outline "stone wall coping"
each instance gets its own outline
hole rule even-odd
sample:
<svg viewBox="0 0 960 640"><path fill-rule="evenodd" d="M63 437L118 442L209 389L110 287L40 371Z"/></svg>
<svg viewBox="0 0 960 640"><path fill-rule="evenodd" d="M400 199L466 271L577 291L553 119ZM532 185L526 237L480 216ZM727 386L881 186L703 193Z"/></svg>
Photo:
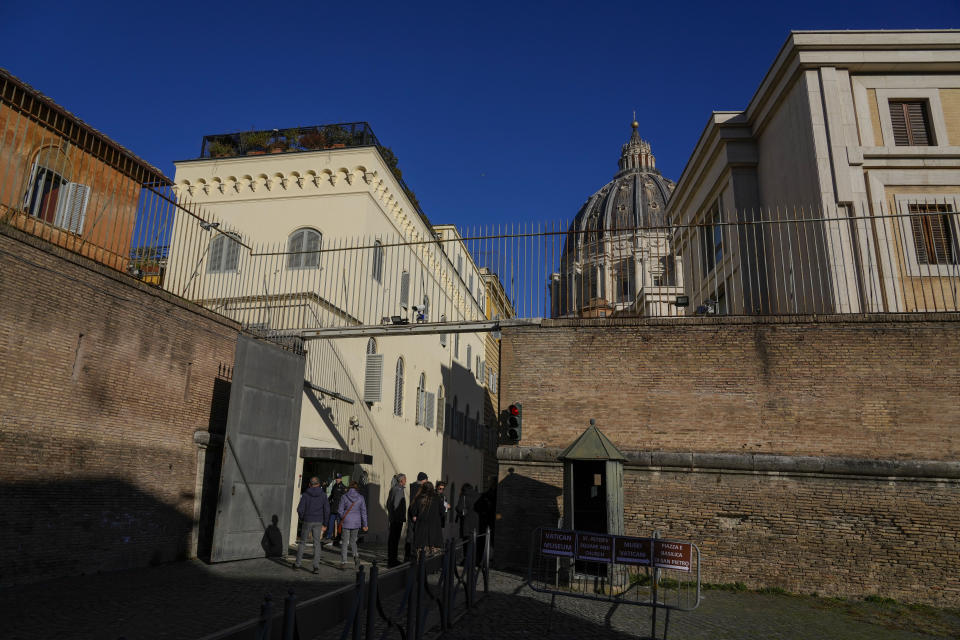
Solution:
<svg viewBox="0 0 960 640"><path fill-rule="evenodd" d="M168 303L240 332L241 328L239 323L193 303L168 291L141 281L136 278L61 247L38 237L5 224L0 224L0 234L88 270L92 271L147 294L163 300Z"/></svg>
<svg viewBox="0 0 960 640"><path fill-rule="evenodd" d="M622 450L628 461L623 464L629 467L654 467L688 469L702 469L761 472L800 473L886 477L910 477L960 479L960 461L872 459L823 456L780 455L770 454L646 451ZM532 462L562 465L557 457L563 449L559 447L500 446L497 452L498 462L503 463L516 462L521 463Z"/></svg>
<svg viewBox="0 0 960 640"><path fill-rule="evenodd" d="M761 325L836 324L909 323L953 323L960 322L960 312L912 312L908 313L807 314L770 316L688 316L666 317L638 317L542 319L538 321L509 327L509 331L525 331L549 328L595 328L677 326L701 326L705 327L729 325Z"/></svg>

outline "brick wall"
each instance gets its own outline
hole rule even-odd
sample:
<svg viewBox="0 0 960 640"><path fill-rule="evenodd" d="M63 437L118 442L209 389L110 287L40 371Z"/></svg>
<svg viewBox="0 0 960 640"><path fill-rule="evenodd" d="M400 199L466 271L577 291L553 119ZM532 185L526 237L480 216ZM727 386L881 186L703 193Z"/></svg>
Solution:
<svg viewBox="0 0 960 640"><path fill-rule="evenodd" d="M875 594L907 601L956 606L960 601L960 479L875 478L715 471L626 467L624 475L624 534L648 537L657 529L665 537L693 541L701 550L702 580L711 583L742 582L751 588L778 587L794 592L836 596L860 596ZM530 534L538 526L555 526L562 509L562 470L559 465L503 462L498 499L499 521L494 558L503 566L526 568Z"/></svg>
<svg viewBox="0 0 960 640"><path fill-rule="evenodd" d="M566 447L596 418L598 427L621 449L771 453L919 459L960 459L960 314L927 314L913 320L895 316L767 322L719 318L662 320L618 326L615 321L545 322L544 326L503 329L501 406L523 402L523 444Z"/></svg>
<svg viewBox="0 0 960 640"><path fill-rule="evenodd" d="M186 556L191 548L197 456L194 432L222 429L223 411L213 399L223 398L224 372L232 367L238 327L158 290L8 227L0 230L0 436L0 507L6 524L0 530L0 583L6 584L49 577L155 564Z"/></svg>
<svg viewBox="0 0 960 640"><path fill-rule="evenodd" d="M674 321L546 321L542 327L504 328L502 352L502 403L523 402L523 446L501 447L495 560L503 566L525 567L530 534L536 526L555 526L562 511L562 469L555 456L585 429L590 419L630 458L624 473L625 530L628 535L650 535L654 529L697 543L703 552L703 579L834 595L880 594L902 600L960 605L960 432L960 314L930 315L778 319L693 318ZM777 465L761 469L760 458Z"/></svg>

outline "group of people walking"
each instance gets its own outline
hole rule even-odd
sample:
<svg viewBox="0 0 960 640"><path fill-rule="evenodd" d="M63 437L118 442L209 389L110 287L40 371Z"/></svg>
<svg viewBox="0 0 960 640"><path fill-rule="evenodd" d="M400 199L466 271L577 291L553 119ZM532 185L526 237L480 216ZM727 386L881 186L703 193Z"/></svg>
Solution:
<svg viewBox="0 0 960 640"><path fill-rule="evenodd" d="M393 477L386 507L390 526L388 538L388 567L399 565L399 545L406 524L404 561L409 561L422 552L431 553L440 552L446 538L445 531L453 514L462 539L493 526L495 506L495 482L487 493L481 494L469 483L464 483L455 507L446 499L446 482L431 483L426 473L420 472L407 495L407 476L401 473ZM359 564L358 545L360 533L368 531L367 506L356 482L351 482L348 488L344 487L341 474L337 473L328 491L318 477L312 477L307 488L301 496L297 509L302 525L299 547L293 569L300 570L308 537L312 536L314 543L313 572L319 573L321 546L328 543L340 544L341 568L345 567L348 554L352 552L355 565Z"/></svg>
<svg viewBox="0 0 960 640"><path fill-rule="evenodd" d="M405 474L398 474L393 478L387 506L390 528L388 540L388 566L396 566L399 562L399 544L405 523L406 529L404 552L404 560L409 561L422 551L430 553L439 552L443 546L445 538L444 530L451 517L451 506L446 497L446 483L439 480L435 486L430 482L426 473L419 472L415 483L410 486L410 500L408 505L406 487L407 479ZM462 488L460 496L454 509L455 519L459 524L459 534L463 539L481 530L482 523L493 522L491 510L495 508L495 496L491 504L488 494L481 495L467 482Z"/></svg>
<svg viewBox="0 0 960 640"><path fill-rule="evenodd" d="M312 535L314 543L313 572L319 574L320 558L319 550L324 543L339 542L341 554L341 568L345 567L348 553L352 550L354 565L359 564L358 546L360 531L368 532L367 507L364 497L360 494L358 482L351 482L348 489L343 486L341 473L337 473L328 496L318 477L311 477L307 490L302 494L297 510L302 522L301 536L296 560L293 566L294 570L300 569L308 536Z"/></svg>

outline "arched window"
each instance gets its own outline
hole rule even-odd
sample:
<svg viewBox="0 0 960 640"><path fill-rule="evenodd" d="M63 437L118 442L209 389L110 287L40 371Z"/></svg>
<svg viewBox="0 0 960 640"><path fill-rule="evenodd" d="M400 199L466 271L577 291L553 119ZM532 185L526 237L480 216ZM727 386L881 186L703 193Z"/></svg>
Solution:
<svg viewBox="0 0 960 640"><path fill-rule="evenodd" d="M372 265L371 269L373 278L378 283L382 281L384 257L384 252L382 243L378 240L374 244L372 255Z"/></svg>
<svg viewBox="0 0 960 640"><path fill-rule="evenodd" d="M402 358L398 358L396 366L395 391L394 406L394 416L402 416L403 406L403 387L404 365Z"/></svg>
<svg viewBox="0 0 960 640"><path fill-rule="evenodd" d="M39 150L33 163L24 199L24 208L28 214L74 233L82 233L85 213L90 196L90 188L86 185L70 182L72 171L70 162L63 150L56 146L48 146Z"/></svg>
<svg viewBox="0 0 960 640"><path fill-rule="evenodd" d="M207 271L212 273L217 272L235 271L238 267L240 243L236 241L240 239L238 235L233 233L219 233L215 232L215 237L210 241Z"/></svg>
<svg viewBox="0 0 960 640"><path fill-rule="evenodd" d="M382 374L383 364L383 355L377 354L377 345L374 338L369 338L366 349L366 360L364 394L364 401L370 403L381 402L381 397Z"/></svg>
<svg viewBox="0 0 960 640"><path fill-rule="evenodd" d="M445 417L446 409L445 402L444 387L440 385L437 392L437 412L436 417L437 429L439 433L443 433L445 426Z"/></svg>
<svg viewBox="0 0 960 640"><path fill-rule="evenodd" d="M417 399L417 403L415 419L415 424L422 425L426 423L426 406L425 373L421 373L419 378L416 397Z"/></svg>
<svg viewBox="0 0 960 640"><path fill-rule="evenodd" d="M468 371L471 371L472 346L468 344L466 348L466 363Z"/></svg>
<svg viewBox="0 0 960 640"><path fill-rule="evenodd" d="M315 268L319 266L321 242L321 233L311 228L304 228L296 231L289 237L287 249L288 254L287 265L288 269L309 268Z"/></svg>

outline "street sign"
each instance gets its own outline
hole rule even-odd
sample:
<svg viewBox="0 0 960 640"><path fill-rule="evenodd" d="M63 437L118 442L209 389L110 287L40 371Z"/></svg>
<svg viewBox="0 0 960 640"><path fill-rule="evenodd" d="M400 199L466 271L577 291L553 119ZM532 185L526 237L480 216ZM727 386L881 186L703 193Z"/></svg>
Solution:
<svg viewBox="0 0 960 640"><path fill-rule="evenodd" d="M613 536L583 532L577 532L576 537L577 542L576 553L576 559L581 560L610 563L613 562Z"/></svg>
<svg viewBox="0 0 960 640"><path fill-rule="evenodd" d="M542 554L563 557L573 557L574 553L574 532L554 529L541 529L540 552Z"/></svg>
<svg viewBox="0 0 960 640"><path fill-rule="evenodd" d="M615 562L625 564L640 566L650 566L652 555L652 540L648 538L635 538L619 536L615 538L614 553Z"/></svg>
<svg viewBox="0 0 960 640"><path fill-rule="evenodd" d="M683 571L690 571L691 567L692 551L691 544L678 542L654 540L654 552L653 554L654 566L658 568L671 569Z"/></svg>

